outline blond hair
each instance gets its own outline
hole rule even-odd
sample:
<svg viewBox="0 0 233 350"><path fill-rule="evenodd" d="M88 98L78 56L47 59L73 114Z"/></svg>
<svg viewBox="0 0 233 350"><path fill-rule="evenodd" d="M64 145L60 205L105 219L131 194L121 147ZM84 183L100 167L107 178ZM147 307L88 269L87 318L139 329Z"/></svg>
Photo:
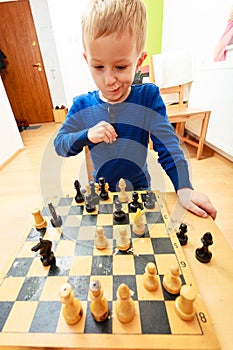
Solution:
<svg viewBox="0 0 233 350"><path fill-rule="evenodd" d="M100 37L115 33L119 34L127 31L132 35L133 35L136 41L136 48L140 54L144 49L146 40L147 19L146 16L146 9L141 0L90 0L85 12L82 17L82 37L84 48L85 46L85 36L87 35L91 41Z"/></svg>

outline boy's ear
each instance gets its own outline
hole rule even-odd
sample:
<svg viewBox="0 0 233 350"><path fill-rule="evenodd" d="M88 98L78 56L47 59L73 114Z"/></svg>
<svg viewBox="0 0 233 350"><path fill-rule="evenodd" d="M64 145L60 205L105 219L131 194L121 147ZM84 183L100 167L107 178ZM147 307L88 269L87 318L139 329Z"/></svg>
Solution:
<svg viewBox="0 0 233 350"><path fill-rule="evenodd" d="M143 51L140 55L138 59L136 67L136 71L139 71L142 64L146 58L147 56L147 52L145 51Z"/></svg>
<svg viewBox="0 0 233 350"><path fill-rule="evenodd" d="M83 56L87 63L87 56L85 52L83 52Z"/></svg>

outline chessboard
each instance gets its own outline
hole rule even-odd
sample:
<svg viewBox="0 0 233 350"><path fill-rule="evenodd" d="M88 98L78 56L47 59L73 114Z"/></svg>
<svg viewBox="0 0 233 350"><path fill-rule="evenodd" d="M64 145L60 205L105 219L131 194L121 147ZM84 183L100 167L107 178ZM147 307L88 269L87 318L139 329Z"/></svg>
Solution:
<svg viewBox="0 0 233 350"><path fill-rule="evenodd" d="M51 197L40 211L47 223L47 229L42 232L33 225L25 235L22 245L15 256L10 261L0 280L0 349L8 346L12 349L44 348L83 349L130 349L215 350L220 349L210 318L193 278L175 230L171 227L169 217L159 191L153 191L155 195L155 205L153 209L144 209L145 234L139 237L134 234L132 228L135 214L130 211L129 203L122 203L122 210L126 213L124 222L115 222L113 215L115 202L119 194L109 192L109 197L106 201L100 200L96 206L96 210L90 213L85 210L85 203L76 203L74 196ZM171 294L165 290L162 283L164 276L170 269L173 264L178 266L182 283L192 287L196 290L195 315L191 321L183 321L175 311L175 301L178 295ZM68 325L63 317L59 291L66 282L72 286L76 298L80 300L83 311L82 319L75 325ZM96 322L90 311L89 285L92 280L99 280L109 305L109 317L103 322ZM116 316L115 308L118 286L122 283L127 284L130 289L132 298L135 304L136 314L132 321L122 324ZM32 247L38 244L40 238L52 241L52 250L56 259L56 266L44 266L41 261L39 252L32 251ZM147 262L152 262L156 265L158 276L158 289L152 292L144 288L142 280ZM130 248L126 251L117 250L117 234L122 225L126 228L130 238ZM96 227L103 227L109 245L104 249L96 249L95 244ZM48 206L51 202L62 221L62 227L55 227L51 223L51 213ZM139 191L139 200L142 204L145 200L145 191Z"/></svg>

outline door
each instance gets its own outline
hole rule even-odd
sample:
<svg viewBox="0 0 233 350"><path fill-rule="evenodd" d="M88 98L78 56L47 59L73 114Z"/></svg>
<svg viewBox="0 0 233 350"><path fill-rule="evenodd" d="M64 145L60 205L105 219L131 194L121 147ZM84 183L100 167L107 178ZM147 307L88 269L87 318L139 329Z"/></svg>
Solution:
<svg viewBox="0 0 233 350"><path fill-rule="evenodd" d="M0 2L0 48L6 57L7 68L2 71L1 75L14 115L16 119L27 119L30 124L48 122L54 121L53 113L52 111L53 107L43 63L37 36L31 11L29 1L25 0L20 1Z"/></svg>

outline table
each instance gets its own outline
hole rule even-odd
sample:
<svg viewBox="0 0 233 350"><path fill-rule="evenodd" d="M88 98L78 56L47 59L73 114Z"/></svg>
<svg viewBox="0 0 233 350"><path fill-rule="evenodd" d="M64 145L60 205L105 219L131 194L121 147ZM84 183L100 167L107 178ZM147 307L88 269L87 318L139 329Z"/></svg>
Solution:
<svg viewBox="0 0 233 350"><path fill-rule="evenodd" d="M184 252L197 284L202 297L208 310L219 340L222 350L229 350L232 348L233 338L232 326L233 316L233 300L232 296L233 286L233 252L229 245L215 223L210 217L206 218L201 218L189 212L184 213L183 209L177 202L177 196L173 193L165 193L164 198L168 212L175 224L177 218L183 217L183 221L188 225L189 235L189 240L188 245L183 247ZM212 232L214 243L211 247L213 255L211 262L207 264L203 264L197 261L195 257L194 250L201 245L200 239L204 232Z"/></svg>

